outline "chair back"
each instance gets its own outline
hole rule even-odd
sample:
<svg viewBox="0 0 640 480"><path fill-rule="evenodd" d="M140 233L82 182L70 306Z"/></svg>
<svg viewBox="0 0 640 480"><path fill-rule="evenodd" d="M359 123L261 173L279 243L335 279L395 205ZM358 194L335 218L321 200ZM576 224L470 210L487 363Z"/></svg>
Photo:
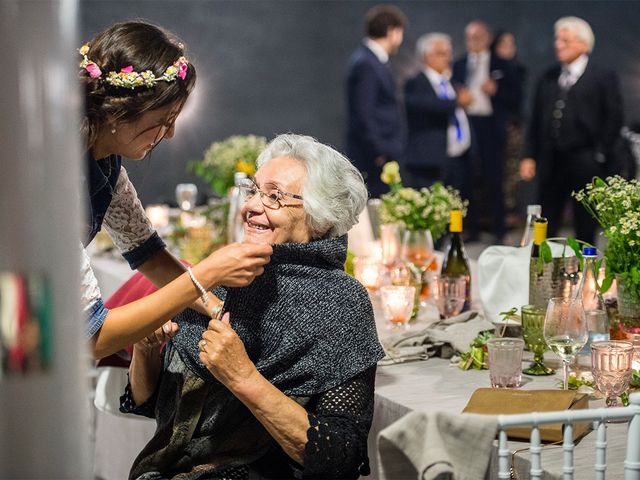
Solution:
<svg viewBox="0 0 640 480"><path fill-rule="evenodd" d="M498 416L498 479L513 479L509 447L507 441L507 429L514 427L531 427L530 444L530 479L541 479L543 474L542 463L542 446L539 425L563 423L564 429L562 446L563 452L563 480L570 480L574 478L574 454L573 423L578 422L593 421L596 434L594 461L595 479L604 480L607 467L607 420L628 421L624 475L624 480L640 480L640 392L630 394L630 403L628 407L605 408L581 410L569 410L553 412L518 414Z"/></svg>

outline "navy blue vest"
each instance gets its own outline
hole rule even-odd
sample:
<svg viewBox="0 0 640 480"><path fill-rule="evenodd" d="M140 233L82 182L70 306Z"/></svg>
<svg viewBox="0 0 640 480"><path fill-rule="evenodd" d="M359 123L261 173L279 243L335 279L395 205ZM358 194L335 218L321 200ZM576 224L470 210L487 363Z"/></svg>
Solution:
<svg viewBox="0 0 640 480"><path fill-rule="evenodd" d="M85 248L92 241L101 228L105 214L112 200L114 190L120 174L122 159L119 155L113 155L96 161L90 155L86 155L87 162L84 181L85 181L89 201L86 204L88 219L85 227L84 244Z"/></svg>

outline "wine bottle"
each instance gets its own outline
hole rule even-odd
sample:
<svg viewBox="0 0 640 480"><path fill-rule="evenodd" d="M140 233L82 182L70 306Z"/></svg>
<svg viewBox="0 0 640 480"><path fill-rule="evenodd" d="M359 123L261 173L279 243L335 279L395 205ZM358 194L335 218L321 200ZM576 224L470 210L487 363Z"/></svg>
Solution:
<svg viewBox="0 0 640 480"><path fill-rule="evenodd" d="M541 205L527 205L527 215L526 222L523 234L520 241L520 247L524 247L528 245L533 239L533 231L534 223L536 218L541 217Z"/></svg>
<svg viewBox="0 0 640 480"><path fill-rule="evenodd" d="M546 240L548 222L546 218L542 217L537 217L534 221L534 228L533 243L531 251L531 258L535 259L539 258L540 254L540 247L542 243Z"/></svg>
<svg viewBox="0 0 640 480"><path fill-rule="evenodd" d="M471 278L469 265L462 238L463 225L462 218L462 210L451 210L450 215L450 224L449 228L450 234L450 239L441 270L441 276L464 276L466 279L466 289L465 302L462 311L468 311L471 307Z"/></svg>

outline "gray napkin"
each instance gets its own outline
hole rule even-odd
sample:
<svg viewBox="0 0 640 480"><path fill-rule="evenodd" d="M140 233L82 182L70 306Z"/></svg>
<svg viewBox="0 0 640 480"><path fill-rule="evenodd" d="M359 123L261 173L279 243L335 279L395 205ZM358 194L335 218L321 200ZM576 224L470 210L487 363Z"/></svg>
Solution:
<svg viewBox="0 0 640 480"><path fill-rule="evenodd" d="M480 332L494 329L494 325L487 321L482 314L476 311L471 311L446 319L440 320L421 330L407 332L390 337L382 342L386 355L378 364L382 366L416 360L423 360L435 355L445 358L450 358L456 352L462 352L468 350L470 344Z"/></svg>
<svg viewBox="0 0 640 480"><path fill-rule="evenodd" d="M382 479L401 479L416 478L420 480L484 480L489 463L497 428L497 417L489 415L465 414L453 414L442 412L421 412L415 411L409 413L381 431L378 436L379 465Z"/></svg>

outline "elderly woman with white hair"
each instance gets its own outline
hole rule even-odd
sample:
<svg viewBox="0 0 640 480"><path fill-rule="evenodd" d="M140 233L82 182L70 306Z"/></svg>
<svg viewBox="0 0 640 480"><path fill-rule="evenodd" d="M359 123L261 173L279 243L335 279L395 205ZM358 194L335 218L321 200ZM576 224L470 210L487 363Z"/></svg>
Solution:
<svg viewBox="0 0 640 480"><path fill-rule="evenodd" d="M290 134L276 137L259 157L256 177L242 188L246 201L242 210L246 242L274 245L272 259L261 276L246 288L219 288L215 292L224 302L222 320L212 320L190 309L180 314L172 327L135 346L129 384L122 400L122 410L157 418L157 431L132 466L130 478L146 479L277 478L357 478L368 473L367 438L372 419L376 362L384 355L376 334L372 307L365 288L344 272L347 245L346 232L355 224L366 203L367 191L360 173L343 155L309 137ZM161 353L159 345L172 336Z"/></svg>

